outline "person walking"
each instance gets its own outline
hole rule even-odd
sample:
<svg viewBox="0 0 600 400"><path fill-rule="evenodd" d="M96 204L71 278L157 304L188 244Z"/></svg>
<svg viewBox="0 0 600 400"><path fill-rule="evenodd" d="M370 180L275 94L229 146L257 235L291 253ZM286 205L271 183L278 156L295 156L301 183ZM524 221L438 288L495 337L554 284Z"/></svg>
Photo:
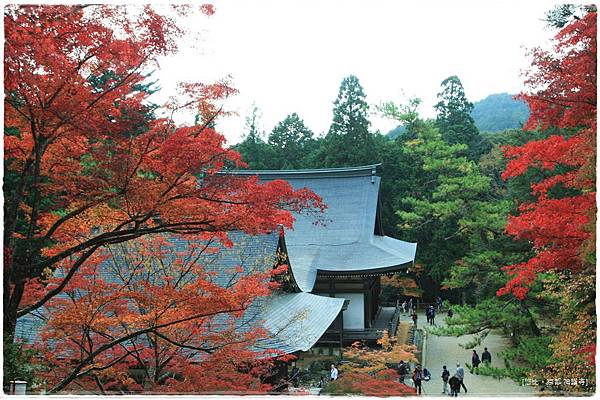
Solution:
<svg viewBox="0 0 600 400"><path fill-rule="evenodd" d="M449 379L450 392L450 396L457 397L458 393L460 389L460 381L457 377L456 374Z"/></svg>
<svg viewBox="0 0 600 400"><path fill-rule="evenodd" d="M417 393L420 395L422 391L422 379L423 377L422 372L419 365L417 365L414 370L412 378L414 383L415 388L417 389Z"/></svg>
<svg viewBox="0 0 600 400"><path fill-rule="evenodd" d="M481 358L482 362L491 364L491 354L488 350L486 346L484 349L484 351L481 356Z"/></svg>
<svg viewBox="0 0 600 400"><path fill-rule="evenodd" d="M335 364L331 364L330 376L330 380L333 381L337 380L338 378L338 371L336 367L335 368Z"/></svg>
<svg viewBox="0 0 600 400"><path fill-rule="evenodd" d="M427 306L426 310L425 311L427 322L428 325L430 322L430 306Z"/></svg>
<svg viewBox="0 0 600 400"><path fill-rule="evenodd" d="M408 303L408 310L411 311L413 310L413 299L411 298L409 298Z"/></svg>
<svg viewBox="0 0 600 400"><path fill-rule="evenodd" d="M441 375L441 376L443 383L443 389L442 394L448 394L448 386L449 376L450 374L448 370L447 369L446 365L444 365L443 368Z"/></svg>
<svg viewBox="0 0 600 400"><path fill-rule="evenodd" d="M464 384L464 369L459 365L461 364L457 363L457 367L455 375L458 379L460 383L458 390L459 393L460 391L460 386L462 386L466 394L468 390Z"/></svg>
<svg viewBox="0 0 600 400"><path fill-rule="evenodd" d="M402 311L404 313L408 312L407 311L407 304L405 299L401 305Z"/></svg>
<svg viewBox="0 0 600 400"><path fill-rule="evenodd" d="M408 372L408 370L407 365L402 359L398 365L399 382L403 384L404 384L405 378Z"/></svg>
<svg viewBox="0 0 600 400"><path fill-rule="evenodd" d="M478 368L478 367L481 362L479 356L476 351L477 350L473 350L472 358L472 362L473 368Z"/></svg>
<svg viewBox="0 0 600 400"><path fill-rule="evenodd" d="M437 307L437 311L440 312L441 312L442 305L443 301L442 303L442 298L439 296L437 296L436 301Z"/></svg>
<svg viewBox="0 0 600 400"><path fill-rule="evenodd" d="M432 306L431 305L430 314L430 325L435 325L435 312L436 312L434 307Z"/></svg>
<svg viewBox="0 0 600 400"><path fill-rule="evenodd" d="M417 320L418 318L415 310L412 311L412 315L411 317L413 321L415 328L417 327Z"/></svg>

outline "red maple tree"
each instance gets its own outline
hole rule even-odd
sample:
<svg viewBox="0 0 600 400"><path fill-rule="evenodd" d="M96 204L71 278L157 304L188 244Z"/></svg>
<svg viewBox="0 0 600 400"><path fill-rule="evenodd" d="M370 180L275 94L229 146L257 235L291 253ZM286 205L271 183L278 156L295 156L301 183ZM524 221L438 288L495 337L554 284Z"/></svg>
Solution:
<svg viewBox="0 0 600 400"><path fill-rule="evenodd" d="M218 238L207 239L192 238L175 246L173 236L146 236L108 248L105 252L85 264L59 295L47 302L40 313L45 322L35 347L43 354L40 378L44 380L48 392L94 390L104 393L109 391L128 392L137 391L195 393L265 392L271 387L261 381L269 372L274 356L284 356L273 350L253 348L257 341L269 337L270 333L257 327L259 315L251 306L260 298L270 295L277 286L271 278L285 271L285 266L272 270L263 266L264 255L233 268L224 269L219 262L220 253L226 251L228 257L246 254L254 244L250 236L227 250ZM49 279L49 286L60 283L61 277Z"/></svg>
<svg viewBox="0 0 600 400"><path fill-rule="evenodd" d="M511 278L505 286L498 291L499 296L510 293L522 300L540 272L566 270L577 273L594 266L586 256L594 246L594 229L596 210L595 198L596 138L596 91L597 43L596 12L589 12L583 18L575 20L556 34L554 52L549 52L538 48L533 50L534 62L526 77L526 84L530 90L520 95L531 108L531 115L523 130L559 128L568 133L550 135L547 139L531 141L522 146L505 148L505 156L510 160L502 177L507 179L521 175L532 168L542 171L544 177L531 185L533 195L537 201L520 204L520 215L510 216L506 230L510 235L530 241L537 254L527 262L505 267Z"/></svg>
<svg viewBox="0 0 600 400"><path fill-rule="evenodd" d="M235 312L251 298L265 295L264 276L245 279L228 292L198 280L195 290L178 291L166 285L131 292L99 278L96 271L108 246L160 234L185 235L204 241L216 235L227 245L227 232L236 229L253 235L273 231L280 224L290 227L294 221L290 211L320 210L323 206L319 197L305 189L295 191L286 181L259 183L257 178L247 179L218 174L226 165L243 166L239 154L225 147L225 138L211 127L220 109L216 102L236 92L226 83L181 85L187 99L181 104L167 105L173 112L184 107L195 109L204 122L196 125L176 125L172 118L155 118L147 99L150 92L146 74L160 56L174 53L183 34L173 19L149 6L140 7L104 5L74 6L43 6L19 5L5 7L5 109L4 164L5 168L4 291L4 328L9 337L14 334L16 319L43 307L55 316L48 324L47 338L57 340L78 324L94 328L91 343L72 342L64 354L80 354L75 365L52 359L57 372L65 367L53 390L59 390L82 376L98 377L97 372L124 367L122 362L131 362L131 349L123 349L126 342L150 333L157 335L173 326L185 327L212 313ZM147 302L144 313L128 314L124 311L135 301ZM64 297L76 289L87 293L86 301L74 302ZM210 16L214 11L211 5L202 5L201 11ZM111 321L107 315L122 315L127 321ZM189 7L175 7L178 13L191 12ZM205 298L197 294L203 290L213 295ZM206 367L189 368L199 374ZM210 357L226 357L220 351ZM175 310L168 305L178 303Z"/></svg>

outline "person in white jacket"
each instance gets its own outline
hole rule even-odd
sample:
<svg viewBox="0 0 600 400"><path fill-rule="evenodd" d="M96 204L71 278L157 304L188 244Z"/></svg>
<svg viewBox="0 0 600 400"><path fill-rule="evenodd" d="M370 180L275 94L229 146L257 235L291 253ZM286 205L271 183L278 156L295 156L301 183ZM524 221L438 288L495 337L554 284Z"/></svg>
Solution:
<svg viewBox="0 0 600 400"><path fill-rule="evenodd" d="M460 385L464 388L465 393L467 393L467 389L463 382L464 380L464 369L459 365L461 364L457 363L457 367L455 375L459 380L460 381Z"/></svg>
<svg viewBox="0 0 600 400"><path fill-rule="evenodd" d="M331 380L332 381L337 380L338 376L338 371L335 366L335 364L331 364L330 376Z"/></svg>

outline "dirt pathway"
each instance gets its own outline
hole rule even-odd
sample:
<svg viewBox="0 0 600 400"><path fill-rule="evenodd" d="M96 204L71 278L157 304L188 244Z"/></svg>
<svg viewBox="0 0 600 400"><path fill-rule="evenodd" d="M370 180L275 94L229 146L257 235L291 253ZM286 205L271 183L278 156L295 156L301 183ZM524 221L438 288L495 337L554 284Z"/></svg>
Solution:
<svg viewBox="0 0 600 400"><path fill-rule="evenodd" d="M429 369L432 375L431 381L423 383L424 395L431 397L443 397L441 376L442 366L446 365L452 376L456 370L456 364L460 363L465 370L464 383L468 390L466 395L462 390L459 396L468 396L472 397L485 396L500 396L504 397L523 396L536 396L532 387L522 386L510 379L498 379L491 377L471 374L465 365L467 361L470 365L472 350L467 350L459 345L471 341L472 336L450 337L438 336L428 333L425 346L423 366ZM492 366L503 367L504 363L498 354L509 345L507 339L491 332L475 349L480 356L486 346L492 355ZM426 327L426 316L421 312L418 316L418 328ZM443 316L436 316L436 325L444 325ZM408 316L404 315L400 318L404 321L408 321Z"/></svg>

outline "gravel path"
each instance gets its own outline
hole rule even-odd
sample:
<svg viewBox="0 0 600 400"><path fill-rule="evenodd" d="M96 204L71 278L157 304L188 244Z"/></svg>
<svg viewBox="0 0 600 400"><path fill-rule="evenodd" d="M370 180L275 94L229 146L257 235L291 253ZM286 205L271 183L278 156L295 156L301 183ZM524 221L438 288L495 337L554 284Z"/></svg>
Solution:
<svg viewBox="0 0 600 400"><path fill-rule="evenodd" d="M460 396L476 397L481 396L499 396L503 397L526 396L536 396L533 388L529 386L521 386L511 379L498 379L491 377L471 374L465 365L467 361L470 365L472 350L467 350L458 345L470 342L473 336L449 337L427 334L425 353L425 359L423 365L431 371L432 377L431 381L423 383L424 394L429 397L443 397L441 376L442 366L446 365L452 376L456 370L457 361L465 370L464 383L468 390L467 395L461 390ZM475 349L480 356L486 346L492 355L492 366L503 367L504 363L497 354L508 346L508 340L494 333L490 333ZM427 322L424 313L418 313L418 328L426 328ZM444 325L444 316L436 316L436 325ZM405 314L401 316L401 320L408 321L409 317Z"/></svg>

